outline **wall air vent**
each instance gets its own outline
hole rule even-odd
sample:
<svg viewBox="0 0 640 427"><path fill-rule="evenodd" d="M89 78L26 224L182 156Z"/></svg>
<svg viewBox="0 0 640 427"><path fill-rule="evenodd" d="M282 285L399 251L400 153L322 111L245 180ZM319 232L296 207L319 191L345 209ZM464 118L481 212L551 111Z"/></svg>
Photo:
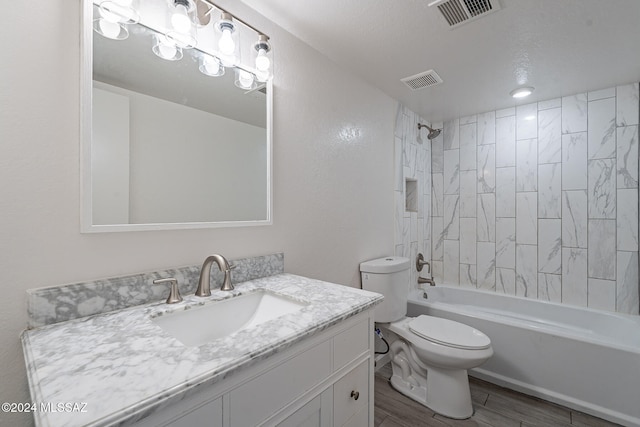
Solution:
<svg viewBox="0 0 640 427"><path fill-rule="evenodd" d="M442 78L433 70L429 70L424 72L408 77L401 79L402 82L406 84L409 88L413 90L417 90L432 86L437 85L443 82Z"/></svg>
<svg viewBox="0 0 640 427"><path fill-rule="evenodd" d="M436 6L450 27L452 29L463 24L482 17L501 9L498 0L437 0L430 3L428 6Z"/></svg>

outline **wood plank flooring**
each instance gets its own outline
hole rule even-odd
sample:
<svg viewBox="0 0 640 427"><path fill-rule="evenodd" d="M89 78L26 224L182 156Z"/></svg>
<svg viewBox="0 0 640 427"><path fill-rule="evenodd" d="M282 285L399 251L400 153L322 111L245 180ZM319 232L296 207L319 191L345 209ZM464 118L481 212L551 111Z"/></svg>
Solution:
<svg viewBox="0 0 640 427"><path fill-rule="evenodd" d="M568 408L497 386L493 384L470 377L471 395L475 413L469 420L452 420L436 414L431 410L394 390L388 381L391 376L391 365L387 364L375 374L375 427L508 427L578 427L610 427L618 425Z"/></svg>

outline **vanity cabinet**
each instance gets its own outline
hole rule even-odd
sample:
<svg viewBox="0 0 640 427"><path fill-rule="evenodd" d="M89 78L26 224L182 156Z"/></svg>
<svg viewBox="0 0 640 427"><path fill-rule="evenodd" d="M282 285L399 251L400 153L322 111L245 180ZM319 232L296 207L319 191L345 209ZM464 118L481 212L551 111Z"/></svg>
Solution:
<svg viewBox="0 0 640 427"><path fill-rule="evenodd" d="M373 375L374 371L372 310L369 309L300 342L285 350L258 362L250 367L234 373L224 380L194 392L180 401L172 404L135 423L139 427L162 426L180 427L219 426L226 427L279 426L283 427L314 426L320 427L339 426L361 427L373 425Z"/></svg>
<svg viewBox="0 0 640 427"><path fill-rule="evenodd" d="M222 399L221 397L195 408L180 415L179 418L173 420L166 424L158 420L157 425L165 425L173 427L192 427L196 426L219 427L223 427L222 418L223 414L222 407ZM150 425L145 423L138 423L142 425Z"/></svg>

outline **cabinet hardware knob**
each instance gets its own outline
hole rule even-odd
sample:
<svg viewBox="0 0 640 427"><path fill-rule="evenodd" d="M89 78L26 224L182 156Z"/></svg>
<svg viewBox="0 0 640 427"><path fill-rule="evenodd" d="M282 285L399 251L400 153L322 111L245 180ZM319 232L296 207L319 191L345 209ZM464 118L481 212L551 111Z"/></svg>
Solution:
<svg viewBox="0 0 640 427"><path fill-rule="evenodd" d="M359 392L354 390L353 392L352 390L350 397L351 397L355 400L358 400L359 398Z"/></svg>

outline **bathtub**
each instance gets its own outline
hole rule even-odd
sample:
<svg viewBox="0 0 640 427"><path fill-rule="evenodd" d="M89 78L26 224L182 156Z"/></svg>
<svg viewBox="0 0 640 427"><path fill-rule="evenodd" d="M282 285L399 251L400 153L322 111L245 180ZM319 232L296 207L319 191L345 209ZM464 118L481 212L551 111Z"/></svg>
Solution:
<svg viewBox="0 0 640 427"><path fill-rule="evenodd" d="M412 316L426 314L455 320L479 329L490 337L495 354L487 363L469 372L472 376L627 426L640 426L640 317L569 306L466 288L439 285L427 288L428 298L424 299L420 291L409 296L407 315Z"/></svg>

